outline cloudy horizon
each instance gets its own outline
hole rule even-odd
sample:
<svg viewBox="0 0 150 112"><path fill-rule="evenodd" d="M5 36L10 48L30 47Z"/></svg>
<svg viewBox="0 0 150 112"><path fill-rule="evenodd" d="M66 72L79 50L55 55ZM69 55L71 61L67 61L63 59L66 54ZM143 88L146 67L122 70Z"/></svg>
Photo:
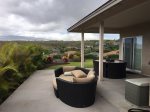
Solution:
<svg viewBox="0 0 150 112"><path fill-rule="evenodd" d="M88 14L97 8L101 5L108 1L109 0L88 0L88 3L87 0L53 0L7 0L3 1L1 0L0 9L0 13L1 17L0 18L0 40L4 37L7 39L6 37L10 36L14 37L13 39L18 36L34 38L38 40L39 38L45 40L80 40L81 38L81 34L75 33L68 33L67 30L68 28ZM96 34L86 34L85 36L85 40L96 40L98 39L98 35ZM112 34L105 34L105 39L118 39L120 35ZM20 40L17 37L16 40Z"/></svg>

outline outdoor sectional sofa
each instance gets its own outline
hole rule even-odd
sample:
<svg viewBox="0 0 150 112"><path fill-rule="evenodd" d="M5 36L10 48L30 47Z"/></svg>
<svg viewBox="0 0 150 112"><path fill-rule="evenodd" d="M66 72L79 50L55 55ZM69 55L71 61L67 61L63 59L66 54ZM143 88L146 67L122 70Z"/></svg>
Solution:
<svg viewBox="0 0 150 112"><path fill-rule="evenodd" d="M80 108L87 107L93 104L95 100L96 89L97 81L97 77L93 78L95 79L89 82L81 83L76 83L67 81L60 78L56 78L58 77L62 74L67 71L77 70L81 70L85 73L88 74L89 72L89 70L84 68L76 67L67 67L70 69L66 69L66 67L61 67L55 70L55 74L57 87L58 88L54 87L54 91L57 98L59 98L62 102L66 103L66 104L71 106Z"/></svg>

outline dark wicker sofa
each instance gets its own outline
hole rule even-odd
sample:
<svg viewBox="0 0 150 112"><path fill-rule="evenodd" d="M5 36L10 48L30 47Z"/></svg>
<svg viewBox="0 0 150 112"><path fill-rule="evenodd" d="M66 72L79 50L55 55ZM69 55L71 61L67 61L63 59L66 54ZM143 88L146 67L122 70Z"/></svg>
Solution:
<svg viewBox="0 0 150 112"><path fill-rule="evenodd" d="M71 106L80 108L87 107L93 104L95 100L96 88L97 83L97 79L96 77L93 81L85 83L77 83L69 82L59 78L56 78L57 85L57 89L58 90L54 89L56 97L58 97L62 102L66 103L66 104ZM55 76L58 77L60 77L58 76L64 73L64 72L62 67L61 67L55 70ZM73 69L77 70L81 70L87 74L88 74L89 70L88 70L84 68L76 67Z"/></svg>

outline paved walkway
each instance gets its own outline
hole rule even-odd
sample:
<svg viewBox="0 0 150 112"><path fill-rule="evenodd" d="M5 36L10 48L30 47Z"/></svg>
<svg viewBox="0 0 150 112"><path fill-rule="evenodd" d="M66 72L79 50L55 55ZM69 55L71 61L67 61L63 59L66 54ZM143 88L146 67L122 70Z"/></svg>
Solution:
<svg viewBox="0 0 150 112"><path fill-rule="evenodd" d="M117 108L102 97L101 97L99 88L97 91L96 101L95 101L94 105L91 106L86 108L77 108L71 107L65 104L55 97L53 91L51 79L52 79L51 77L53 73L53 71L49 70L42 70L36 72L30 77L13 93L0 107L0 112L119 112Z"/></svg>

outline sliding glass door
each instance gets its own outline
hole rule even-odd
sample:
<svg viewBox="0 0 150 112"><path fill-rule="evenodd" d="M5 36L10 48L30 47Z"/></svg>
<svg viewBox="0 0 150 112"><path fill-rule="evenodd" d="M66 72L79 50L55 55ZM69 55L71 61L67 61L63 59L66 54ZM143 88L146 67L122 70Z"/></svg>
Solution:
<svg viewBox="0 0 150 112"><path fill-rule="evenodd" d="M141 70L142 60L142 37L137 37L135 38L134 39L134 55L133 53L134 57L132 58L134 58L133 67L133 69L137 70Z"/></svg>
<svg viewBox="0 0 150 112"><path fill-rule="evenodd" d="M143 44L142 36L135 36L137 37L128 38L124 38L124 59L127 63L127 68L140 71L141 70L142 60L142 42Z"/></svg>
<svg viewBox="0 0 150 112"><path fill-rule="evenodd" d="M124 59L127 63L127 68L132 68L132 60L133 56L132 58L133 50L133 39L131 38L126 38L124 41Z"/></svg>

